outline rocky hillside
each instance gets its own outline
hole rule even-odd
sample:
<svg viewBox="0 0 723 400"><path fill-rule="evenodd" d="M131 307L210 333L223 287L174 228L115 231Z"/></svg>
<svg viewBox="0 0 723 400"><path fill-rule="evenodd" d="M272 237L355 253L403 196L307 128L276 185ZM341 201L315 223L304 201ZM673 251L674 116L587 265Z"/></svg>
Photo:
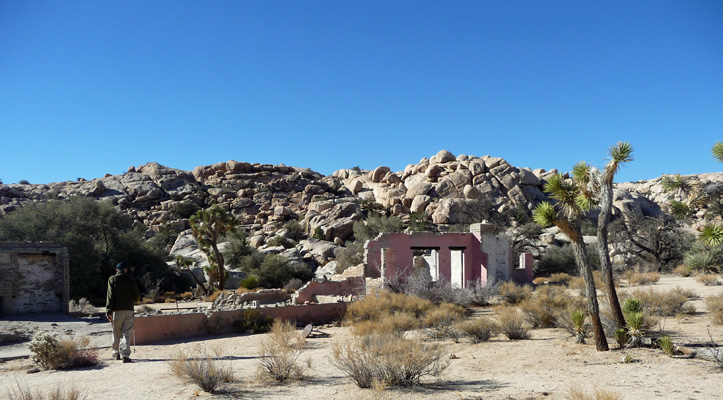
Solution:
<svg viewBox="0 0 723 400"><path fill-rule="evenodd" d="M181 233L188 228L188 211L217 204L230 211L250 233L250 243L256 247L262 247L268 239L283 233L283 225L290 220L303 221L308 233L320 232L327 241L340 245L353 236L353 222L362 219L365 208L378 203L392 214L408 220L411 214L422 215L430 222L441 226L472 223L486 218L509 226L523 215L529 215L534 206L548 197L542 192L545 181L558 170L518 168L499 157L455 155L443 150L433 156L408 165L403 171L394 172L383 165L371 171L343 169L327 177L311 170L281 165L255 164L233 161L198 167L189 172L152 163L130 168L123 175L108 175L88 181L83 180L43 184L22 184L0 185L0 216L31 203L82 195L111 202L145 228L147 238L167 227ZM615 211L649 215L658 213L671 195L663 192L659 179L618 184L615 191ZM723 184L723 173L690 176L706 187L718 187ZM320 263L334 255L327 250Z"/></svg>

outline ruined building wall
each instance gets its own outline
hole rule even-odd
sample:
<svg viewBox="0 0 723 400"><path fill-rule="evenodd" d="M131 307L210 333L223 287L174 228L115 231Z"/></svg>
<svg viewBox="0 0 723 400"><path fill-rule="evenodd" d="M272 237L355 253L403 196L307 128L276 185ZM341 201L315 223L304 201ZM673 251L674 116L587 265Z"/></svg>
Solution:
<svg viewBox="0 0 723 400"><path fill-rule="evenodd" d="M67 313L69 301L69 261L67 248L46 242L34 243L0 242L0 315L59 312Z"/></svg>

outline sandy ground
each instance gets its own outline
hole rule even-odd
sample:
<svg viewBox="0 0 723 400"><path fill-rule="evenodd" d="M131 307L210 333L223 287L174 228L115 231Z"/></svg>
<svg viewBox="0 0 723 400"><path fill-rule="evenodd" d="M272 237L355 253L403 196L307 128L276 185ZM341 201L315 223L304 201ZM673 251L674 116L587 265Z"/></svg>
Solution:
<svg viewBox="0 0 723 400"><path fill-rule="evenodd" d="M642 348L597 352L593 344L579 345L562 329L534 329L530 340L510 341L500 334L481 344L441 342L450 356L449 366L438 379L425 379L421 387L380 391L358 388L329 362L333 344L351 335L346 327L330 327L321 329L331 336L309 339L307 347L301 357L302 365L310 360L306 380L276 385L257 379L258 348L265 335L216 336L138 346L132 356L136 362L126 364L113 360L107 347L100 349L101 364L96 367L66 371L44 371L28 374L33 365L28 359L11 360L0 364L0 399L18 385L45 392L59 384L80 389L91 399L196 399L225 398L274 399L279 398L312 399L566 399L573 386L592 392L594 387L616 392L625 399L720 399L723 374L715 363L696 358L668 357L660 350ZM653 288L661 290L678 286L695 290L702 297L692 301L697 310L697 314L664 320L664 330L676 343L700 349L708 342L708 328L719 343L723 344L723 326L710 324L702 298L709 296L723 292L723 286L706 287L689 278L665 276ZM203 392L194 385L185 383L171 374L167 361L177 355L179 350L196 352L202 349L219 349L224 364L231 367L238 382L222 386L214 395ZM110 327L103 324L86 324L97 332ZM632 356L634 363L622 363L625 354ZM490 309L480 309L475 314L490 313ZM55 329L63 329L64 322L60 321ZM617 346L610 339L611 349Z"/></svg>

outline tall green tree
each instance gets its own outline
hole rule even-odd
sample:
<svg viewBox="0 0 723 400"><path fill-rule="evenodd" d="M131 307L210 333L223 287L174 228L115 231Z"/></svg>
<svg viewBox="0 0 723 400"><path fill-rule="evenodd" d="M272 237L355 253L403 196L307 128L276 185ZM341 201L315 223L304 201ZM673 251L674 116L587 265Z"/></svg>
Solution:
<svg viewBox="0 0 723 400"><path fill-rule="evenodd" d="M619 142L608 149L609 160L602 172L583 162L578 163L573 169L573 174L577 182L582 185L582 189L588 198L596 197L599 208L598 227L597 225L598 253L607 293L613 314L613 318L617 328L625 328L625 321L616 291L613 276L612 263L609 256L608 247L608 228L612 215L613 181L616 174L622 165L633 160L632 153L632 146L627 142Z"/></svg>
<svg viewBox="0 0 723 400"><path fill-rule="evenodd" d="M224 263L224 257L218 246L219 242L225 234L235 232L238 222L232 215L218 205L214 205L206 210L200 210L189 219L193 235L203 251L207 253L213 271L208 275L217 277L219 289L223 290L225 283L225 277L226 273ZM208 291L213 293L213 286L216 279L209 279L208 285Z"/></svg>
<svg viewBox="0 0 723 400"><path fill-rule="evenodd" d="M590 198L583 193L577 183L564 179L562 175L558 174L551 177L545 185L545 189L556 202L555 204L544 202L538 205L533 213L533 220L544 227L555 225L570 238L576 261L586 285L588 311L591 317L597 351L605 351L609 350L599 314L599 309L592 269L588 264L586 250L581 231L581 223L584 212L590 208Z"/></svg>
<svg viewBox="0 0 723 400"><path fill-rule="evenodd" d="M87 298L96 304L104 300L108 277L115 273L115 264L121 260L132 266L134 276L145 277L148 282L156 282L172 276L164 260L165 255L155 251L143 239L140 233L132 229L132 219L116 210L110 203L82 197L74 197L68 200L51 200L45 203L30 204L0 218L0 240L19 241L51 241L66 247L69 252L69 276L70 297L74 299Z"/></svg>

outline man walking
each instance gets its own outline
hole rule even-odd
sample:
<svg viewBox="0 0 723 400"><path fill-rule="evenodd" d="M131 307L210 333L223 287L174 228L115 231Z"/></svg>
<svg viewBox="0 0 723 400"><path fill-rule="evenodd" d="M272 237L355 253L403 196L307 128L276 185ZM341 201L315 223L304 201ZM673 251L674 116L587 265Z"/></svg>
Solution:
<svg viewBox="0 0 723 400"><path fill-rule="evenodd" d="M135 282L128 274L128 268L124 262L119 262L116 267L116 274L110 277L108 281L106 309L106 317L112 323L113 331L113 340L112 347L113 355L117 361L122 358L124 363L131 362L130 356L131 352L130 347L131 333L133 329L134 319L134 305L136 301L140 299L140 292ZM121 335L123 339L121 342Z"/></svg>

